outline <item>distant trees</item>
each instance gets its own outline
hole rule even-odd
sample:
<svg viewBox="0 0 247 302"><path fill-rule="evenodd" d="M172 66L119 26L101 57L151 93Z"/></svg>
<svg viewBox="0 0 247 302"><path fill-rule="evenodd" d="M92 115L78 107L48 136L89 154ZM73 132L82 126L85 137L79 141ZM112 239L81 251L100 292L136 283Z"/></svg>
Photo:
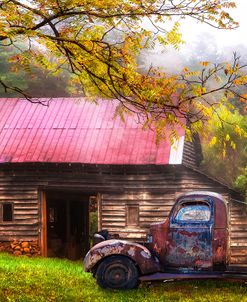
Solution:
<svg viewBox="0 0 247 302"><path fill-rule="evenodd" d="M10 59L15 53L13 47L4 47L0 46L0 79L7 85L12 85L12 84L19 88L21 91L25 91L27 88L27 84L24 78L25 71L21 70L17 71L16 64L11 64L9 60L12 60ZM0 92L1 96L5 97L14 95L10 91L5 91L3 86L1 84L0 86ZM10 92L7 95L6 92Z"/></svg>
<svg viewBox="0 0 247 302"><path fill-rule="evenodd" d="M0 87L0 97L20 97L21 93L27 96L38 97L46 97L65 96L69 96L69 73L65 71L57 76L50 74L45 73L44 70L36 66L32 62L27 66L21 66L18 61L18 56L23 45L19 44L17 49L12 46L6 47L0 45L0 78L3 83ZM14 89L8 89L9 86L16 88ZM4 83L6 86L5 88Z"/></svg>

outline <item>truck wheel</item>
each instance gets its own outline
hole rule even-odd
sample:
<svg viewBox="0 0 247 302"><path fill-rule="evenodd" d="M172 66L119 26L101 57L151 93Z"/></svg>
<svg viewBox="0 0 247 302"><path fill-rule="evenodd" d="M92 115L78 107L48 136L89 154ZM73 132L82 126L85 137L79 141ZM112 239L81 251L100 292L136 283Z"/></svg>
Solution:
<svg viewBox="0 0 247 302"><path fill-rule="evenodd" d="M96 272L96 278L97 282L100 286L104 288L117 289L132 289L138 286L138 277L139 275L138 270L134 263L129 258L122 256L115 255L107 258L102 261L99 265Z"/></svg>

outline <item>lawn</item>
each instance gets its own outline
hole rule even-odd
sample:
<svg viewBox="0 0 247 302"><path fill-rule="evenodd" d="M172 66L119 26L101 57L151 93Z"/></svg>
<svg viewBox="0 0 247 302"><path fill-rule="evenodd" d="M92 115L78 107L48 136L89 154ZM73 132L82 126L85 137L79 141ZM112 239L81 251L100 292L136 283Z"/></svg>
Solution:
<svg viewBox="0 0 247 302"><path fill-rule="evenodd" d="M139 289L128 291L112 291L99 288L90 274L83 272L81 263L64 260L41 258L29 258L15 257L4 254L0 254L0 301L37 301L41 302L46 301L79 301L83 302L92 301L103 301L107 302L124 301L142 302L149 301L170 301L181 301L185 302L194 301L206 302L211 301L219 302L224 301L230 302L231 301L247 301L247 285L235 283L229 283L217 281L183 282L147 284L142 284Z"/></svg>

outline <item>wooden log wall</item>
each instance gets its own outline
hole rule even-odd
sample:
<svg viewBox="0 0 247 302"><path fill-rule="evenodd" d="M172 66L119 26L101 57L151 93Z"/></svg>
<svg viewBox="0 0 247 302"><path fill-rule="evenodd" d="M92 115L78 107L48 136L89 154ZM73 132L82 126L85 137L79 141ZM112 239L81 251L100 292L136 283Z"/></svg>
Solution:
<svg viewBox="0 0 247 302"><path fill-rule="evenodd" d="M230 258L230 262L234 264L247 264L247 205L243 203L236 200L231 200L230 205L230 249L231 253Z"/></svg>
<svg viewBox="0 0 247 302"><path fill-rule="evenodd" d="M107 228L112 234L120 234L121 238L143 242L150 223L164 220L168 215L177 195L184 192L195 190L215 191L222 194L228 199L230 190L221 184L194 170L181 165L173 166L99 166L72 164L14 164L1 165L0 180L0 202L12 202L14 206L14 222L0 222L0 241L31 241L40 240L41 218L41 208L39 195L41 191L52 190L66 190L80 194L86 193L94 195L101 193L101 229ZM247 236L247 232L244 226L247 225L247 219L236 206L230 207L231 229L231 247L235 247L237 242L242 244ZM131 204L139 206L139 226L127 226L126 207ZM246 257L239 257L243 250L243 245L239 245L234 251L231 260L241 259L247 261ZM235 225L236 220L244 227Z"/></svg>
<svg viewBox="0 0 247 302"><path fill-rule="evenodd" d="M13 177L9 174L1 173L0 178L0 203L13 203L13 222L6 222L0 221L0 241L6 241L21 240L30 241L37 240L39 232L39 215L38 192L38 188L36 183L33 183L25 178Z"/></svg>
<svg viewBox="0 0 247 302"><path fill-rule="evenodd" d="M194 142L191 142L187 140L185 140L184 144L183 157L183 161L182 159L183 164L184 164L191 167L197 167L198 165L197 154L195 153L195 149Z"/></svg>
<svg viewBox="0 0 247 302"><path fill-rule="evenodd" d="M186 140L184 142L183 154L182 163L187 166L195 168L197 168L200 164L203 159L203 157L201 145L199 136L196 134L195 134L192 139L192 141Z"/></svg>
<svg viewBox="0 0 247 302"><path fill-rule="evenodd" d="M167 217L174 202L174 194L171 193L166 195L162 194L157 194L142 193L138 194L103 194L102 199L102 216L101 221L102 225L101 228L109 230L111 234L119 234L120 238L141 242L145 240L150 224L154 222L158 222L163 220ZM128 226L127 223L126 206L131 205L139 205L139 226Z"/></svg>
<svg viewBox="0 0 247 302"><path fill-rule="evenodd" d="M176 196L182 193L194 190L214 191L222 194L228 200L229 194L229 190L220 184L189 168L175 166L172 168L152 171L152 174L136 175L132 183L129 181L130 175L121 175L122 183L127 190L128 187L128 193L114 194L103 194L102 197L101 229L108 229L111 233L115 235L119 234L120 238L132 240L141 242L145 240L149 227L150 223L162 221L167 217L175 201ZM139 206L139 225L134 227L127 225L127 221L126 210L127 206L132 204ZM139 191L138 193L133 191Z"/></svg>

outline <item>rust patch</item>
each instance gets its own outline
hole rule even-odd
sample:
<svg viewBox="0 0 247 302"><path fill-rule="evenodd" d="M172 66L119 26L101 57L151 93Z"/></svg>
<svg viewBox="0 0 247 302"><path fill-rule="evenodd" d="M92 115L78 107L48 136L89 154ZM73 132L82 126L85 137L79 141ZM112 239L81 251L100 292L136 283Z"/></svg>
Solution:
<svg viewBox="0 0 247 302"><path fill-rule="evenodd" d="M129 242L121 240L107 240L94 246L87 254L84 260L84 267L85 271L92 271L93 267L102 259L108 256L121 254L130 258L138 265L142 273L142 274L146 274L158 271L161 269L159 263L147 248L139 244Z"/></svg>

